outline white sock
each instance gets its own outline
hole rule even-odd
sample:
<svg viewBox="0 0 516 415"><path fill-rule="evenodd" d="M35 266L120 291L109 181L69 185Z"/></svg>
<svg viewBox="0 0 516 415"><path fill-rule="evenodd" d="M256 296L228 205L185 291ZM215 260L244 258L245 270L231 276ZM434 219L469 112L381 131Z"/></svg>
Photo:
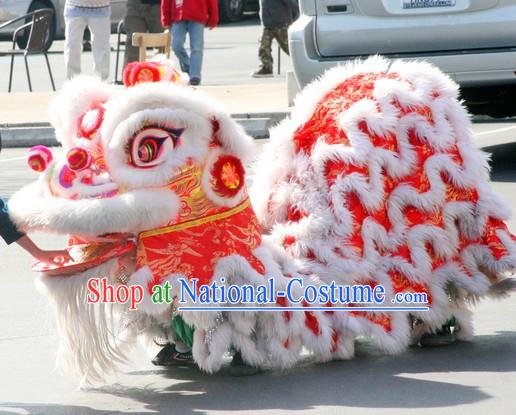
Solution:
<svg viewBox="0 0 516 415"><path fill-rule="evenodd" d="M182 353L187 353L191 351L191 348L187 346L182 342L180 341L176 341L175 344L175 348L177 352Z"/></svg>

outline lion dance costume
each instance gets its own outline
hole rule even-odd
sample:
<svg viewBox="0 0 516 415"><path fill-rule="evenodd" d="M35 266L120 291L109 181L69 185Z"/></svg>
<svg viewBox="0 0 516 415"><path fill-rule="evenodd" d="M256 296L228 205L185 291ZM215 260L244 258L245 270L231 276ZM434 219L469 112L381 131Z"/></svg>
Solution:
<svg viewBox="0 0 516 415"><path fill-rule="evenodd" d="M59 361L84 379L95 380L122 360L132 337L142 334L175 338L170 321L178 314L194 328L193 357L204 371L218 371L227 352L238 349L246 363L260 367L289 367L297 362L303 347L319 361L352 358L357 336L368 336L386 353L402 352L420 332L433 332L454 317L462 340L473 336L468 301L489 295L500 296L513 289L512 280L506 277L516 264L516 243L503 221L511 216L508 208L490 188L487 159L473 144L468 115L457 99L458 87L447 77L428 64L397 62L390 64L378 57L331 70L300 93L290 117L271 131L271 140L257 160L248 193L245 169L256 155L251 138L203 92L180 85L180 76L164 63L133 66L125 76L126 88L121 89L84 77L67 82L51 108L52 122L64 150L59 157L42 147L33 149L28 163L41 173L40 180L19 191L10 202L15 222L25 231L39 230L69 235L70 248L89 258L82 266L42 271L40 281L55 304L61 338ZM179 312L174 305L150 302L151 287L168 282L177 290L177 277L198 278L201 284L217 281L227 284L262 284L266 278L274 278L278 291L294 276L315 284L326 283L384 285L388 301L398 292L427 292L430 311L407 313L380 311L337 312L327 303L327 310L209 312L191 311ZM148 294L136 312L122 304L86 304L86 279L106 276L112 284L143 285ZM277 307L288 307L290 302L278 298Z"/></svg>

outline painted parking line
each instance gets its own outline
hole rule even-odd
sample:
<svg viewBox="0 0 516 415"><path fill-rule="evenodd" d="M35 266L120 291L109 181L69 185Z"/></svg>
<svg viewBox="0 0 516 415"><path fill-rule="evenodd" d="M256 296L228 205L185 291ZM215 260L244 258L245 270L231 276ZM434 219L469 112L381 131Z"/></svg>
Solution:
<svg viewBox="0 0 516 415"><path fill-rule="evenodd" d="M474 133L475 136L483 136L497 133L502 132L509 131L515 129L516 129L516 126L510 126L508 127L500 128L492 130L490 130L478 133Z"/></svg>

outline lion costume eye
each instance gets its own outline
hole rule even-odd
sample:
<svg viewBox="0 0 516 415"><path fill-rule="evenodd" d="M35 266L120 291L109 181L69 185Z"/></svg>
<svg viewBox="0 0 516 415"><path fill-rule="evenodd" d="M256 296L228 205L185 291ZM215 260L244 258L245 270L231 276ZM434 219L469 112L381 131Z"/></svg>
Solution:
<svg viewBox="0 0 516 415"><path fill-rule="evenodd" d="M163 162L167 154L172 151L178 145L183 129L149 128L141 130L133 139L131 146L131 162L135 167L146 168L157 166Z"/></svg>

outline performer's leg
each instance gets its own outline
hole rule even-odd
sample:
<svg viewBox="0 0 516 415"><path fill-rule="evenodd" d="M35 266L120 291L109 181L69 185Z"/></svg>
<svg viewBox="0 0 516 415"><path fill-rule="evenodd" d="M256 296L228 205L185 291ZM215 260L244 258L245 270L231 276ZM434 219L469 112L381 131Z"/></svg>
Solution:
<svg viewBox="0 0 516 415"><path fill-rule="evenodd" d="M243 359L241 353L237 351L233 356L233 359L230 366L230 374L233 376L249 376L257 373L261 370L254 366L248 365Z"/></svg>
<svg viewBox="0 0 516 415"><path fill-rule="evenodd" d="M193 362L192 350L193 340L193 328L184 321L181 316L177 315L172 319L171 327L174 333L174 344L168 342L159 353L155 357L152 361L153 364L167 366L174 365L189 364Z"/></svg>
<svg viewBox="0 0 516 415"><path fill-rule="evenodd" d="M152 360L152 363L157 366L169 366L191 364L193 363L193 360L191 348L187 346L183 343L177 340L174 344L168 342Z"/></svg>

